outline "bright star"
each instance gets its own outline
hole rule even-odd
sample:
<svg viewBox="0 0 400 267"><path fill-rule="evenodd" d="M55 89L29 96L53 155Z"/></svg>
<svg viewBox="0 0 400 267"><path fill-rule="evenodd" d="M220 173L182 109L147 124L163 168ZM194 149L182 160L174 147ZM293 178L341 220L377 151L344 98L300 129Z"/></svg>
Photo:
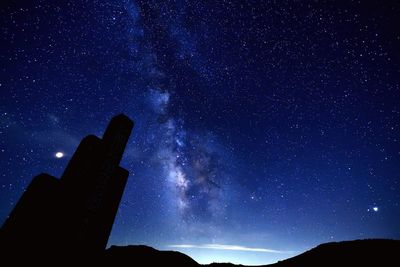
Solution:
<svg viewBox="0 0 400 267"><path fill-rule="evenodd" d="M55 155L56 158L62 158L64 155L64 153L62 152L57 152Z"/></svg>
<svg viewBox="0 0 400 267"><path fill-rule="evenodd" d="M376 212L380 211L379 210L379 208L375 206L374 208L373 206L373 211Z"/></svg>

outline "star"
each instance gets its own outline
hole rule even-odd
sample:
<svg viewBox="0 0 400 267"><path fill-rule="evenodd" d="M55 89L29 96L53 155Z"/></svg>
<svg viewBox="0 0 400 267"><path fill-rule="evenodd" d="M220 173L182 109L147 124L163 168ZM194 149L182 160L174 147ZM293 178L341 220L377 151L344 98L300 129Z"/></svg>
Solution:
<svg viewBox="0 0 400 267"><path fill-rule="evenodd" d="M379 211L379 207L375 206L372 207L367 209L368 212L378 212Z"/></svg>
<svg viewBox="0 0 400 267"><path fill-rule="evenodd" d="M60 158L64 157L64 153L59 151L60 152L56 152L55 155L56 158Z"/></svg>

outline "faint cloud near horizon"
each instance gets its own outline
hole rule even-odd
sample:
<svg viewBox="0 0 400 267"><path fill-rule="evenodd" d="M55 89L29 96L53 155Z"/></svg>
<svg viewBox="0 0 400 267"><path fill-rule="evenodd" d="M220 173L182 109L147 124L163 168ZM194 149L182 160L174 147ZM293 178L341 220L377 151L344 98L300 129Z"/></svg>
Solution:
<svg viewBox="0 0 400 267"><path fill-rule="evenodd" d="M168 247L175 248L192 248L203 249L224 250L243 251L256 252L271 253L288 254L297 253L294 251L288 251L276 250L265 248L260 248L248 247L237 245L212 244L203 244L199 245L187 244L177 244L175 245L168 245Z"/></svg>

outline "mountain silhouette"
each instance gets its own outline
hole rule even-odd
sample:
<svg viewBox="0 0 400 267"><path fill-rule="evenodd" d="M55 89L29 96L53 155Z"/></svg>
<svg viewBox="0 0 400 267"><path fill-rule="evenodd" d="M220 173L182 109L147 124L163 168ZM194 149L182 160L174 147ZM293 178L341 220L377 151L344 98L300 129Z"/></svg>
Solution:
<svg viewBox="0 0 400 267"><path fill-rule="evenodd" d="M360 240L336 242L322 244L297 256L288 259L268 266L273 267L285 267L318 266L400 266L400 259L398 254L400 251L400 240L378 239L368 239L364 240Z"/></svg>
<svg viewBox="0 0 400 267"><path fill-rule="evenodd" d="M329 266L400 266L400 260L398 254L400 251L400 240L378 239L367 239L365 240L360 240L336 242L322 244L314 248L299 255L273 264L259 266L262 267L294 267ZM123 247L113 246L106 250L102 262L103 266L124 266L128 263L132 263L132 266L159 266L194 267L199 266L222 267L228 267L243 266L230 263L213 263L206 265L201 265L186 255L182 253L174 251L160 251L150 247L144 246L127 246Z"/></svg>
<svg viewBox="0 0 400 267"><path fill-rule="evenodd" d="M141 266L174 266L178 267L180 266L191 267L195 267L200 266L198 263L188 256L182 253L174 251L160 251L148 246L140 245L136 246L130 245L132 246L112 246L105 251L102 261L103 266L124 266L128 263L135 263L134 266L140 266L140 262L144 264Z"/></svg>

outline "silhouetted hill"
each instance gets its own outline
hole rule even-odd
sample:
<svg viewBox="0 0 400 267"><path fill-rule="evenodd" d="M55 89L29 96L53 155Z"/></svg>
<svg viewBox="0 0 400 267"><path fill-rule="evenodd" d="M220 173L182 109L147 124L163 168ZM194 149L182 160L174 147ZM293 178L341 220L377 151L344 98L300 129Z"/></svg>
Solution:
<svg viewBox="0 0 400 267"><path fill-rule="evenodd" d="M400 266L400 240L372 239L361 240L325 243L297 256L291 258L268 266L271 267L285 267L320 266L396 266Z"/></svg>
<svg viewBox="0 0 400 267"><path fill-rule="evenodd" d="M367 240L360 240L339 242L327 243L323 244L292 258L269 265L264 265L264 267L271 267L334 266L400 266L399 254L400 252L400 240L372 239ZM182 253L174 251L159 251L153 248L145 246L129 246L123 247L113 246L106 250L105 256L102 262L106 266L165 266L188 267L197 267L202 266L188 256ZM228 267L243 266L227 263L213 263L205 266L216 267Z"/></svg>
<svg viewBox="0 0 400 267"><path fill-rule="evenodd" d="M106 250L103 263L104 263L108 266L138 266L138 262L142 266L159 266L192 267L197 267L200 265L198 263L188 256L182 253L174 251L160 251L155 249L151 247L141 245L135 246L129 245L131 246L113 246Z"/></svg>
<svg viewBox="0 0 400 267"><path fill-rule="evenodd" d="M247 267L245 266L240 264L224 263L210 263L212 264L204 265L202 266L215 267L242 267L240 266ZM261 265L260 267L262 267Z"/></svg>

